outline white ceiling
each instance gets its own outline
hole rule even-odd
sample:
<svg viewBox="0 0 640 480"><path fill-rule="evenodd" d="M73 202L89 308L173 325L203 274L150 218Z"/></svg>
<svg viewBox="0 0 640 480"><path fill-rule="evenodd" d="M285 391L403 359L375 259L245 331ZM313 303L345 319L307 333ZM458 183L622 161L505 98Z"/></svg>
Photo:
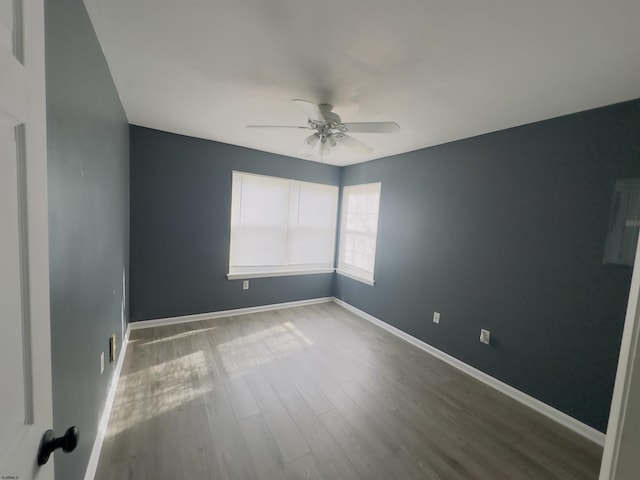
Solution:
<svg viewBox="0 0 640 480"><path fill-rule="evenodd" d="M344 122L397 121L402 131L392 134L352 134L375 149L369 156L342 147L324 158L325 163L347 165L640 97L640 0L392 0L85 0L128 118L134 124L301 158L297 153L307 130L261 130L244 128L248 124L306 125L306 116L291 100L297 98L332 104Z"/></svg>

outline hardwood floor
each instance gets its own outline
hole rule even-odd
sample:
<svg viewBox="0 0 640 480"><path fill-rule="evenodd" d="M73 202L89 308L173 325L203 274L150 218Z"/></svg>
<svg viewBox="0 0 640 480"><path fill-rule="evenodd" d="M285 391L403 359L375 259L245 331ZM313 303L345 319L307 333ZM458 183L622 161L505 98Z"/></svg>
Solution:
<svg viewBox="0 0 640 480"><path fill-rule="evenodd" d="M97 472L96 480L161 479L381 479L584 480L597 478L601 456L601 448L409 344L332 303L132 331Z"/></svg>

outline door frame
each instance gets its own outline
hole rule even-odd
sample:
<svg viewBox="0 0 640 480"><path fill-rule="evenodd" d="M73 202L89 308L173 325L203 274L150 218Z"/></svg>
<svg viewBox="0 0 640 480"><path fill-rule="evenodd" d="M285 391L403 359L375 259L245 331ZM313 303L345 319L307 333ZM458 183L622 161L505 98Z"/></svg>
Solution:
<svg viewBox="0 0 640 480"><path fill-rule="evenodd" d="M636 252L623 333L610 412L600 473L599 480L614 480L616 473L623 433L625 426L626 414L629 407L629 396L633 382L640 382L640 377L634 379L634 365L640 356L640 238L639 236ZM636 377L640 373L636 372Z"/></svg>

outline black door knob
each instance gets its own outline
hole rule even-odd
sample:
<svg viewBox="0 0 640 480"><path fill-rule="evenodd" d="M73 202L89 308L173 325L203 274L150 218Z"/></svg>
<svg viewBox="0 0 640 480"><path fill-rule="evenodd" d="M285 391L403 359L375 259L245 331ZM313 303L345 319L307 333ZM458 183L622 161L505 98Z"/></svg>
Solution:
<svg viewBox="0 0 640 480"><path fill-rule="evenodd" d="M39 448L37 458L38 465L42 466L47 463L50 455L56 449L61 448L66 453L73 451L77 446L79 439L79 429L75 426L71 426L62 437L54 437L53 430L47 430L42 437Z"/></svg>

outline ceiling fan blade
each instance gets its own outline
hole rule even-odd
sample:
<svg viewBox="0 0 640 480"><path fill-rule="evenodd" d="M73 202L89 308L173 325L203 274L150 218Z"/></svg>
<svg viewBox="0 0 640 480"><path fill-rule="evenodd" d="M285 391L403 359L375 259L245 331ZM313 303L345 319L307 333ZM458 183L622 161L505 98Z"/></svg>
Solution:
<svg viewBox="0 0 640 480"><path fill-rule="evenodd" d="M335 136L338 142L348 147L361 153L369 154L369 153L373 152L373 149L367 145L352 137L345 134L337 134L333 136Z"/></svg>
<svg viewBox="0 0 640 480"><path fill-rule="evenodd" d="M346 128L348 132L357 133L392 133L401 130L398 124L394 122L354 122L352 123L342 123Z"/></svg>
<svg viewBox="0 0 640 480"><path fill-rule="evenodd" d="M308 101L299 99L292 100L305 112L309 120L324 123L325 119L323 114L318 105Z"/></svg>
<svg viewBox="0 0 640 480"><path fill-rule="evenodd" d="M286 128L305 129L309 129L309 127L307 126L299 126L279 125L246 125L246 128Z"/></svg>

